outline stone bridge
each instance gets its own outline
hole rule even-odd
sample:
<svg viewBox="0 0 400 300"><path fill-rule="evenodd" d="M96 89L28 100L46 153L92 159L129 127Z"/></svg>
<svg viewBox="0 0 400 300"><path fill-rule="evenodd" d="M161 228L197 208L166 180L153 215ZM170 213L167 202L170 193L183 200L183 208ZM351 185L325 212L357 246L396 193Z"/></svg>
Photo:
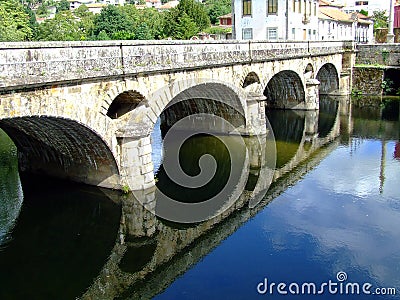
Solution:
<svg viewBox="0 0 400 300"><path fill-rule="evenodd" d="M266 134L265 107L301 110L319 110L319 94L348 94L351 86L351 72L355 57L354 44L350 42L306 42L276 43L253 41L196 42L192 41L123 41L102 42L6 43L0 47L0 127L14 140L19 152L19 165L21 170L44 174L108 188L119 189L128 186L136 191L155 186L150 135L159 116L162 129L167 129L185 116L206 113L219 116L234 125L237 133L246 136ZM204 128L219 133L231 133L221 126L204 122Z"/></svg>

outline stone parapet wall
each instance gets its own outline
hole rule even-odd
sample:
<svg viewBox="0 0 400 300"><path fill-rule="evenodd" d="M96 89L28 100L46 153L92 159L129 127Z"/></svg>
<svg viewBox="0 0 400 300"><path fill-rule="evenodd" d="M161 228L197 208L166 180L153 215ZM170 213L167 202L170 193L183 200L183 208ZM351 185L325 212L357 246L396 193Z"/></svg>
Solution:
<svg viewBox="0 0 400 300"><path fill-rule="evenodd" d="M281 59L290 59L294 57L305 57L340 53L354 47L346 42L277 42L273 43L262 41L161 41L103 41L87 42L42 42L4 43L0 48L0 92L17 89L24 89L43 85L50 86L58 83L86 81L153 73L205 68L228 65L233 65Z"/></svg>
<svg viewBox="0 0 400 300"><path fill-rule="evenodd" d="M359 44L357 47L356 64L376 65L391 66L400 66L400 44L373 44L369 45Z"/></svg>

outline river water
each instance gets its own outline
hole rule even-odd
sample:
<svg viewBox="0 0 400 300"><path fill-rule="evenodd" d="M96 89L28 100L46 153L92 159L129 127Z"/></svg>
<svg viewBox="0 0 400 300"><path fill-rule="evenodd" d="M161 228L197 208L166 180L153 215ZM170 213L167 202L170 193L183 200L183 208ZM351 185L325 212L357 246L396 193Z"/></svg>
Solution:
<svg viewBox="0 0 400 300"><path fill-rule="evenodd" d="M303 112L273 111L267 113L275 134L277 153L276 168L282 172L256 209L246 208L238 209L217 224L182 225L155 218L118 193L87 186L18 174L17 151L8 137L0 131L0 299L141 299L247 299L258 298L281 299L364 299L368 297L382 299L400 299L400 127L398 102L387 104L385 108L352 108L340 114L336 102L325 102L316 118ZM188 173L195 172L189 168L207 148L221 161L219 179L199 194L215 189L224 182L229 162L212 137L198 136L188 142L182 159ZM187 200L196 196L172 187L163 172L162 157L168 149L163 149L159 130L153 133L154 162L158 171L158 186L162 189L171 189ZM318 148L308 145L303 136L327 137L339 121L340 135ZM360 295L355 295L345 288L347 282L361 287ZM299 154L299 146L309 155L287 170ZM310 133L310 120L314 120L316 131ZM376 295L367 296L362 290L365 283L368 291ZM308 295L313 292L311 283L315 285L317 295ZM393 287L397 295L377 295L379 293L393 293Z"/></svg>

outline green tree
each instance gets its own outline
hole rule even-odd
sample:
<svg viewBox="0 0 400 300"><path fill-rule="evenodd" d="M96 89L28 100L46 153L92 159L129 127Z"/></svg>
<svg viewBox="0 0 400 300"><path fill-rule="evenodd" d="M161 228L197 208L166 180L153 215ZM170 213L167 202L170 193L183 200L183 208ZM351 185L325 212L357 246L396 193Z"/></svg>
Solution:
<svg viewBox="0 0 400 300"><path fill-rule="evenodd" d="M137 28L136 26L135 35L135 39L138 40L149 40L154 39L154 36L152 34L150 29L147 24L143 22Z"/></svg>
<svg viewBox="0 0 400 300"><path fill-rule="evenodd" d="M133 25L131 21L127 15L121 7L112 5L109 5L102 9L101 13L96 17L94 24L94 35L98 35L103 30L106 34L114 39L119 39L122 37L132 37L133 33L132 31Z"/></svg>
<svg viewBox="0 0 400 300"><path fill-rule="evenodd" d="M38 9L36 11L36 15L40 17L48 17L50 14L50 10L49 12L48 6L43 3L38 7Z"/></svg>
<svg viewBox="0 0 400 300"><path fill-rule="evenodd" d="M377 10L373 12L374 25L374 29L381 28L387 28L388 26L388 17L385 10Z"/></svg>
<svg viewBox="0 0 400 300"><path fill-rule="evenodd" d="M32 34L31 39L34 40L36 39L38 31L38 25L39 25L36 19L36 15L35 14L29 6L24 6L24 11L29 17L29 25L32 31Z"/></svg>
<svg viewBox="0 0 400 300"><path fill-rule="evenodd" d="M182 14L183 12L189 17L196 23L199 30L204 30L204 29L209 27L210 25L210 20L206 11L204 4L197 2L194 0L181 0L176 8L179 12L179 17L182 18Z"/></svg>
<svg viewBox="0 0 400 300"><path fill-rule="evenodd" d="M111 39L108 35L103 29L97 36L97 40L109 40Z"/></svg>
<svg viewBox="0 0 400 300"><path fill-rule="evenodd" d="M39 25L38 36L38 40L49 41L67 41L82 40L86 39L86 35L79 26L79 22L73 14L69 11L66 11L56 14L55 18L46 20Z"/></svg>
<svg viewBox="0 0 400 300"><path fill-rule="evenodd" d="M360 12L362 14L365 16L368 16L368 11L361 9Z"/></svg>
<svg viewBox="0 0 400 300"><path fill-rule="evenodd" d="M2 0L0 3L0 41L6 42L7 41L23 41L30 40L33 35L33 30L30 23L30 17L21 4L15 0Z"/></svg>
<svg viewBox="0 0 400 300"><path fill-rule="evenodd" d="M131 4L121 7L121 10L124 15L125 15L130 25L134 28L138 26L140 22L140 11L133 5L129 5Z"/></svg>
<svg viewBox="0 0 400 300"><path fill-rule="evenodd" d="M210 26L210 21L208 16L205 10L205 7L202 3L196 2L193 0L181 0L178 6L165 13L163 23L164 21L164 36L169 37L176 39L187 39L195 35L200 31L204 30Z"/></svg>
<svg viewBox="0 0 400 300"><path fill-rule="evenodd" d="M93 13L89 11L88 7L84 4L83 4L73 11L73 13L74 15L79 18L83 18L88 16L92 16L94 15Z"/></svg>
<svg viewBox="0 0 400 300"><path fill-rule="evenodd" d="M57 13L62 11L66 11L70 10L70 6L69 1L65 0L62 0L56 3Z"/></svg>
<svg viewBox="0 0 400 300"><path fill-rule="evenodd" d="M95 20L95 15L91 12L89 10L86 5L82 4L84 5L80 5L77 9L73 11L73 13L79 20L79 27L81 31L85 33L86 39L97 39L93 35L94 30L95 26L94 24Z"/></svg>
<svg viewBox="0 0 400 300"><path fill-rule="evenodd" d="M163 18L163 13L162 13L157 10L153 8L146 8L148 9L141 10L140 13L139 23L146 23L147 26L149 30L151 37L151 39L161 39L165 38L163 29L164 25Z"/></svg>
<svg viewBox="0 0 400 300"><path fill-rule="evenodd" d="M232 11L231 0L206 0L205 3L204 2L209 17L212 24L217 24L219 20L218 17L225 15L231 12Z"/></svg>
<svg viewBox="0 0 400 300"><path fill-rule="evenodd" d="M195 35L199 32L199 29L196 23L184 12L181 12L183 13L179 16L174 37L174 38L183 40L188 39Z"/></svg>

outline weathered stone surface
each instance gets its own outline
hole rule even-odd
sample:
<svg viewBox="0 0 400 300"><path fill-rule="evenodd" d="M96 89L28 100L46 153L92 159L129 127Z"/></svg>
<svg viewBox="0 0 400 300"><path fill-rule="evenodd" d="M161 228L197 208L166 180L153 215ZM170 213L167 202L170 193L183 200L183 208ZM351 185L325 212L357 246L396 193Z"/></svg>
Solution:
<svg viewBox="0 0 400 300"><path fill-rule="evenodd" d="M374 67L355 67L353 73L353 85L352 87L353 91L357 91L361 92L366 95L382 95L382 81L383 83L385 69L380 67Z"/></svg>
<svg viewBox="0 0 400 300"><path fill-rule="evenodd" d="M389 66L400 66L400 44L374 44L370 45L358 44L357 49L356 64L376 65Z"/></svg>
<svg viewBox="0 0 400 300"><path fill-rule="evenodd" d="M157 119L161 114L168 117L164 121L170 125L180 117L193 113L206 112L219 115L234 125L244 135L265 134L265 91L273 76L290 73L297 81L295 94L302 96L296 98L296 103L286 108L297 109L317 109L317 86L309 83L328 65L336 71L337 77L341 77L343 61L352 62L353 43L333 42L315 42L269 43L257 41L215 41L211 42L175 41L107 41L99 42L4 43L0 48L0 128L7 128L12 138L20 139L20 165L27 169L100 186L119 189L127 185L134 190L154 185L154 177L151 168L151 146L149 136ZM108 116L110 105L117 103L134 105L119 115ZM188 99L207 99L202 102L198 100L182 106L183 111L168 111L170 105ZM22 122L35 122L34 130L22 130L29 127ZM205 124L204 129L218 131L219 127ZM272 88L279 91L287 86L280 86L279 82ZM341 81L338 87L349 90L344 84L349 81ZM321 85L330 86L329 82L322 77ZM42 156L29 166L29 160ZM249 76L258 80L246 81ZM343 55L349 56L344 61Z"/></svg>

